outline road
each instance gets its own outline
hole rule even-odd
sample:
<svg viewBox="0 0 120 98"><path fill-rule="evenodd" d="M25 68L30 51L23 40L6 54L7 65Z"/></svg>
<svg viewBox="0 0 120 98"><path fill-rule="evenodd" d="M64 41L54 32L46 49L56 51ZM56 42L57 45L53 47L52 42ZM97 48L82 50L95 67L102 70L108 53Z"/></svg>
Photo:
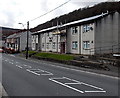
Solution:
<svg viewBox="0 0 120 98"><path fill-rule="evenodd" d="M2 83L5 89L9 96L118 96L118 79L113 77L109 77L102 75L94 74L83 71L60 66L60 64L44 61L41 61L29 59L26 60L26 59L13 55L7 54L3 54L2 57Z"/></svg>

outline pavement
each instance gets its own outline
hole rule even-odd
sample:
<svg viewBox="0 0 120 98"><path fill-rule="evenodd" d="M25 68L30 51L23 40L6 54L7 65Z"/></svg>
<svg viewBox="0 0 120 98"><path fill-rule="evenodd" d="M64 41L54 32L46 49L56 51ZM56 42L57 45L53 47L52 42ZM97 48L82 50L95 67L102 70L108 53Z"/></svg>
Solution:
<svg viewBox="0 0 120 98"><path fill-rule="evenodd" d="M6 97L8 96L6 92L1 83L0 84L0 98L3 96L7 96Z"/></svg>
<svg viewBox="0 0 120 98"><path fill-rule="evenodd" d="M72 66L66 67L66 65L64 64L60 64L46 61L31 59L26 60L23 58L13 55L3 54L2 60L3 64L3 80L2 82L5 89L9 96L118 96L118 78L114 76L108 75L101 73L97 73L90 71L90 69L87 70L87 71L84 69L76 69L78 68Z"/></svg>

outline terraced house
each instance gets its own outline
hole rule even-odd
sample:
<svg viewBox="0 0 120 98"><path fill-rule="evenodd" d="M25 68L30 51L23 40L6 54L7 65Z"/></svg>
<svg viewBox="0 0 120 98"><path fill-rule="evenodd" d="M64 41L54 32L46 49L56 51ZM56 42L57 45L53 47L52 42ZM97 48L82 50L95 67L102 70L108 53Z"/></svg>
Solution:
<svg viewBox="0 0 120 98"><path fill-rule="evenodd" d="M38 27L34 28L32 35L32 48L33 50L37 50L49 52L65 53L80 54L86 54L88 55L106 53L116 53L120 52L120 11L119 13L120 6L120 2L105 2L88 8L82 9L77 10L66 15L61 16L43 24L39 25ZM115 6L113 5L117 5L117 7ZM76 15L75 16L75 17L72 16ZM83 13L85 14L80 14ZM80 16L83 15L85 16Z"/></svg>

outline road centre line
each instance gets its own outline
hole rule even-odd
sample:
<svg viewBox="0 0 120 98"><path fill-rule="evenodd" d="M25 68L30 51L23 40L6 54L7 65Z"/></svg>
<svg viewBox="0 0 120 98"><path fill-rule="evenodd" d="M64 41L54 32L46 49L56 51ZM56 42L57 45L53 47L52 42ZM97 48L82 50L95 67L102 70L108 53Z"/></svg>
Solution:
<svg viewBox="0 0 120 98"><path fill-rule="evenodd" d="M78 92L83 93L84 93L84 92L75 88L68 85L62 83L58 81L54 80L50 78L48 79L56 83L66 87Z"/></svg>

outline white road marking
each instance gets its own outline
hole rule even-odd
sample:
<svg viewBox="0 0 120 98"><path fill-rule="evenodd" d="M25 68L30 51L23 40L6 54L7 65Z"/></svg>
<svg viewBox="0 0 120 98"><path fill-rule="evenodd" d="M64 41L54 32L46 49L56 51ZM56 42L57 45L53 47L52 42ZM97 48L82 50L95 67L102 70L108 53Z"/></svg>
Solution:
<svg viewBox="0 0 120 98"><path fill-rule="evenodd" d="M15 63L20 63L18 62L17 62Z"/></svg>
<svg viewBox="0 0 120 98"><path fill-rule="evenodd" d="M66 84L82 84L80 83L63 83Z"/></svg>
<svg viewBox="0 0 120 98"><path fill-rule="evenodd" d="M70 88L72 87L68 85L72 85L70 84L75 85L84 85L95 89L99 89L98 90L92 91L85 91L86 92L92 92L90 93L95 92L97 92L95 93L100 92L106 93L104 92L107 92L102 89L102 88L94 86L95 85L92 85L82 82L72 79L65 77L60 78L62 77L58 78L60 77L56 78L49 78L49 80L50 80L57 83L67 87ZM57 81L59 80L63 80L61 79L66 79L72 81L69 83L64 83ZM72 88L76 89L77 92L79 89L77 89L73 87ZM80 91L81 91L81 90L80 89ZM84 91L83 91L83 92L84 92Z"/></svg>
<svg viewBox="0 0 120 98"><path fill-rule="evenodd" d="M10 62L8 63L12 64L14 63Z"/></svg>
<svg viewBox="0 0 120 98"><path fill-rule="evenodd" d="M64 79L64 77L57 77L59 78L56 77L54 78L50 78L53 79Z"/></svg>
<svg viewBox="0 0 120 98"><path fill-rule="evenodd" d="M91 87L96 89L103 90L103 89L89 84L82 82L80 82L76 80L65 77L64 78L75 82L80 83L87 86Z"/></svg>
<svg viewBox="0 0 120 98"><path fill-rule="evenodd" d="M22 69L22 67L18 65L16 65L17 67Z"/></svg>
<svg viewBox="0 0 120 98"><path fill-rule="evenodd" d="M82 82L81 83L81 84L91 87L96 89L103 90L103 89L92 85Z"/></svg>
<svg viewBox="0 0 120 98"><path fill-rule="evenodd" d="M25 70L27 71L34 74L39 76L40 74L34 72L27 69Z"/></svg>
<svg viewBox="0 0 120 98"><path fill-rule="evenodd" d="M83 93L84 93L84 92L75 88L62 83L57 81L50 78L48 79L56 83L66 87L78 92Z"/></svg>
<svg viewBox="0 0 120 98"><path fill-rule="evenodd" d="M23 66L30 68L33 68L31 66L23 64Z"/></svg>
<svg viewBox="0 0 120 98"><path fill-rule="evenodd" d="M43 71L47 73L48 74L40 74L43 75L53 75L53 73L47 71Z"/></svg>
<svg viewBox="0 0 120 98"><path fill-rule="evenodd" d="M71 81L73 81L78 83L82 83L76 80L65 77L62 78L67 79Z"/></svg>
<svg viewBox="0 0 120 98"><path fill-rule="evenodd" d="M42 63L44 64L56 67L65 69L70 70L76 71L79 72L91 74L99 76L104 77L115 79L120 79L120 78L112 76L102 74L88 71L79 70L71 68L64 67L51 64ZM29 60L30 61L40 64L39 63L38 61ZM19 57L18 58L28 61L28 60L24 59Z"/></svg>
<svg viewBox="0 0 120 98"><path fill-rule="evenodd" d="M102 92L102 93L107 91L84 91L87 93L98 93Z"/></svg>
<svg viewBox="0 0 120 98"><path fill-rule="evenodd" d="M4 60L7 62L9 60Z"/></svg>
<svg viewBox="0 0 120 98"><path fill-rule="evenodd" d="M14 55L10 55L10 56L15 57Z"/></svg>

